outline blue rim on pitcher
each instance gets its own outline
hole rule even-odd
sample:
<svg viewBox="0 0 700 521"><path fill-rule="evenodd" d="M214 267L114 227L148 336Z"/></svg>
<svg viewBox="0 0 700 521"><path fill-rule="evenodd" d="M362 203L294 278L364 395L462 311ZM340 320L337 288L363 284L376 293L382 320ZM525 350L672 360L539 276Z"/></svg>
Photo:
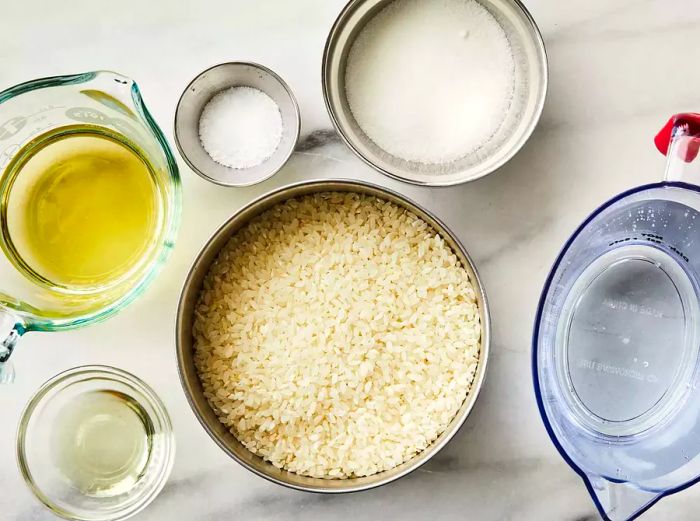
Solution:
<svg viewBox="0 0 700 521"><path fill-rule="evenodd" d="M591 213L566 241L547 276L538 304L532 336L532 374L536 401L546 431L563 459L582 479L601 516L608 521L628 521L636 518L664 497L680 491L700 481L700 444L696 434L700 424L699 304L700 248L696 243L700 209L700 159L700 114L687 113L674 115L653 140L660 152L667 156L665 181L632 188L608 200Z"/></svg>
<svg viewBox="0 0 700 521"><path fill-rule="evenodd" d="M532 356L531 363L534 392L539 412L545 428L552 442L563 459L581 478L599 513L605 521L612 521L601 503L591 482L591 476L573 461L560 442L548 417L542 395L539 374L538 351L538 343L546 298L550 291L554 277L565 255L575 240L580 234L598 215L617 202L637 193L658 188L680 188L700 193L700 187L689 183L674 181L663 181L635 187L619 194L605 202L590 214L578 227L568 239L560 251L548 274L540 296L534 323L532 342ZM653 491L657 495L633 515L629 520L636 519L663 498L681 491L700 482L700 475L677 486L665 490ZM600 477L613 483L625 484L629 482L615 477L601 475Z"/></svg>

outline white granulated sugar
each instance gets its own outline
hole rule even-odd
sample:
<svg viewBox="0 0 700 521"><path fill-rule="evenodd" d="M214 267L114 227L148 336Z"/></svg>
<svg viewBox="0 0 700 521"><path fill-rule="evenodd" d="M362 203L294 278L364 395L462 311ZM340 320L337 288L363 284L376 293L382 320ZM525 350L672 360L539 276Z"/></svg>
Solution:
<svg viewBox="0 0 700 521"><path fill-rule="evenodd" d="M275 101L262 91L251 87L241 86L229 88L215 95L204 108L199 121L199 135L203 147L213 160L225 166L236 169L250 168L261 164L273 154L281 141L283 129L281 112Z"/></svg>
<svg viewBox="0 0 700 521"><path fill-rule="evenodd" d="M503 29L491 14L475 0L395 0L369 21L353 43L348 58L345 81L348 103L357 122L367 136L386 152L403 159L433 164L453 161L477 150L494 135L505 118L513 98L515 66L510 46Z"/></svg>
<svg viewBox="0 0 700 521"><path fill-rule="evenodd" d="M279 203L239 230L222 249L207 275L195 309L193 331L195 364L207 399L217 415L244 446L276 466L303 475L335 479L369 475L395 467L428 447L452 421L471 389L479 361L481 325L474 287L455 253L425 221L391 202L353 193L321 193Z"/></svg>

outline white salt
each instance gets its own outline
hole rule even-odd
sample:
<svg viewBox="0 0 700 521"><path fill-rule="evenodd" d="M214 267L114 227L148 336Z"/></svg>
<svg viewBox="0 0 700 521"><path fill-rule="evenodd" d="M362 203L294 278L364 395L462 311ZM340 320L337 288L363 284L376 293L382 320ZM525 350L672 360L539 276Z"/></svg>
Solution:
<svg viewBox="0 0 700 521"><path fill-rule="evenodd" d="M199 121L199 135L203 147L213 160L225 166L236 169L250 168L261 164L273 154L281 141L283 129L281 112L275 101L262 91L251 87L241 86L229 88L215 95L204 108Z"/></svg>
<svg viewBox="0 0 700 521"><path fill-rule="evenodd" d="M348 103L357 123L369 138L386 152L399 158L431 164L448 163L476 151L492 138L504 120L512 101L515 81L515 64L509 43L502 27L488 11L474 0L395 0L370 20L357 37L349 53L345 80Z"/></svg>

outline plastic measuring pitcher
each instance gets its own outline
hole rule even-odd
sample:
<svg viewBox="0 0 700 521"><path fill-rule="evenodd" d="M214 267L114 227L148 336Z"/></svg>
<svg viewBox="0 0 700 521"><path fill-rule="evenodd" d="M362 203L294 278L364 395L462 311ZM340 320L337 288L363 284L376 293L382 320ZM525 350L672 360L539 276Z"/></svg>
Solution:
<svg viewBox="0 0 700 521"><path fill-rule="evenodd" d="M533 341L533 376L537 400L546 429L563 458L582 478L603 518L614 521L632 520L661 498L694 484L700 477L700 304L700 179L700 114L681 114L674 116L656 137L656 145L668 156L665 181L635 188L616 196L592 213L565 244L547 279L538 308Z"/></svg>
<svg viewBox="0 0 700 521"><path fill-rule="evenodd" d="M0 380L9 381L13 375L8 359L21 335L29 331L50 331L77 327L107 318L138 296L153 278L172 249L180 214L180 180L175 160L165 138L145 107L137 85L130 79L115 73L104 71L40 79L21 84L0 92L0 245L4 255L0 255ZM106 271L87 254L100 250L101 259L116 263ZM130 235L139 240L137 248L123 238ZM108 225L100 227L108 209L112 212ZM63 278L60 269L71 271L73 279ZM82 271L72 269L84 260L87 267ZM64 255L59 259L54 252L62 246ZM55 239L64 231L65 244ZM95 194L110 202L109 209ZM130 178L121 172L135 172Z"/></svg>

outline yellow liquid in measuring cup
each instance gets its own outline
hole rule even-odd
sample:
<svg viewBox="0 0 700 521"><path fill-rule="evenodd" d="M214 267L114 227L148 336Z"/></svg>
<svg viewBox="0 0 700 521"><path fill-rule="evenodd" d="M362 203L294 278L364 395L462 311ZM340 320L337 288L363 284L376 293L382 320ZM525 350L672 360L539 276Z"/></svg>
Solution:
<svg viewBox="0 0 700 521"><path fill-rule="evenodd" d="M12 246L21 266L34 275L47 280L54 285L78 289L93 287L103 287L124 276L153 248L159 221L159 203L157 187L149 165L134 148L113 137L92 132L77 131L45 137L26 153L17 155L18 163L8 168L13 183L6 198L7 229Z"/></svg>

